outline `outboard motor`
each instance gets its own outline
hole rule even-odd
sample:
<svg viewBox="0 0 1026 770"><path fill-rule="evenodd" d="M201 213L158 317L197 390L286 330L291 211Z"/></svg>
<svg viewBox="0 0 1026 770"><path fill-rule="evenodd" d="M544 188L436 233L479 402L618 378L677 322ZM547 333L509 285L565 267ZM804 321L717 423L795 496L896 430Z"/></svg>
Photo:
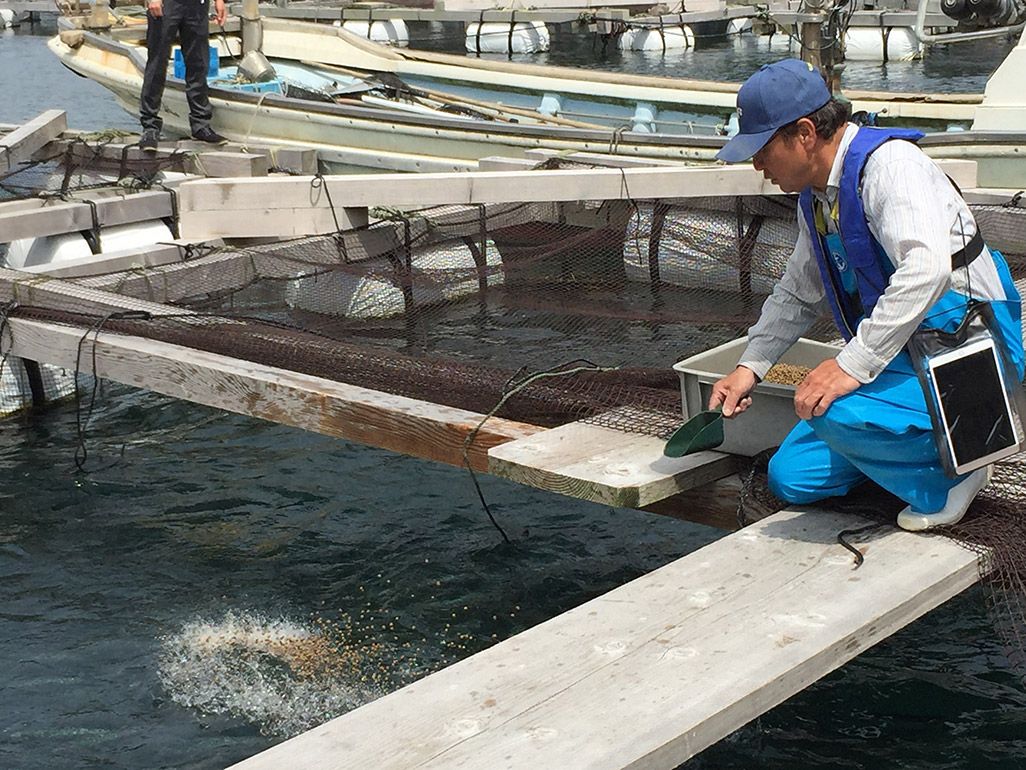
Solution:
<svg viewBox="0 0 1026 770"><path fill-rule="evenodd" d="M974 13L968 6L967 0L941 0L941 10L948 17L957 21L963 21L969 19Z"/></svg>
<svg viewBox="0 0 1026 770"><path fill-rule="evenodd" d="M966 0L966 6L968 10L981 20L987 19L994 15L1001 10L1002 5L1006 4L1008 0Z"/></svg>
<svg viewBox="0 0 1026 770"><path fill-rule="evenodd" d="M957 21L967 29L982 29L1013 25L1026 19L1026 0L941 0L941 10L947 16Z"/></svg>

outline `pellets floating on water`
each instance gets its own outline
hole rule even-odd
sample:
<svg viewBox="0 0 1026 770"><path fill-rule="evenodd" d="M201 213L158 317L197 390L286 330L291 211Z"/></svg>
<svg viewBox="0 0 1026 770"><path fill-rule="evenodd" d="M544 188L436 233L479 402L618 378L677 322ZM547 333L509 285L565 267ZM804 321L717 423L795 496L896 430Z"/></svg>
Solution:
<svg viewBox="0 0 1026 770"><path fill-rule="evenodd" d="M374 699L414 678L401 671L392 671L382 663L397 657L380 642L363 640L347 624L316 618L309 624L264 617L254 614L229 612L217 621L198 620L186 623L180 632L164 639L158 667L162 684L176 703L207 713L229 714L255 722L266 735L291 736Z"/></svg>

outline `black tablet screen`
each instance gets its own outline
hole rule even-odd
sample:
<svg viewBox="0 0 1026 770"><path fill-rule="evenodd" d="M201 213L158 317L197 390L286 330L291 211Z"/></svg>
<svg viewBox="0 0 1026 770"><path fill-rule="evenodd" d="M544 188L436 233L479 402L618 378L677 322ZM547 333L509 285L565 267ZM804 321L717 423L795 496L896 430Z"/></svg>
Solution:
<svg viewBox="0 0 1026 770"><path fill-rule="evenodd" d="M1016 440L995 358L992 349L985 349L934 367L933 372L948 429L956 467L961 466L1014 445Z"/></svg>

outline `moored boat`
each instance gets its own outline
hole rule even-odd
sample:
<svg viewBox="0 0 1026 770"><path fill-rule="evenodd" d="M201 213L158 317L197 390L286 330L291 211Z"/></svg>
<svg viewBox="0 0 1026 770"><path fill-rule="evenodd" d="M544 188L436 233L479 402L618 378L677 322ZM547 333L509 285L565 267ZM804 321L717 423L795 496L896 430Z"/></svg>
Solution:
<svg viewBox="0 0 1026 770"><path fill-rule="evenodd" d="M539 148L691 162L711 161L729 129L737 83L673 79L471 59L433 52L398 50L370 42L340 29L302 22L266 18L229 25L237 31L213 36L220 67L210 83L217 130L236 141L312 145L329 171L364 169L412 171L469 170L487 156L522 156L526 150ZM940 94L846 91L856 111L874 115L879 124L914 126L931 133L923 145L935 158L967 157L979 160L981 184L1003 187L1019 186L1026 177L1026 124L1022 97L1010 76L1026 66L1026 43L1020 42L992 79L998 85L983 94ZM136 112L146 57L143 26L135 25L105 33L68 29L48 43L52 51L72 70L107 87L127 110ZM244 82L238 66L244 46L241 26L260 24L260 50L274 68L274 77L262 83ZM187 110L183 81L170 76L164 98L167 130L187 133ZM994 116L995 105L1007 113L986 122L987 133L978 132L980 115Z"/></svg>

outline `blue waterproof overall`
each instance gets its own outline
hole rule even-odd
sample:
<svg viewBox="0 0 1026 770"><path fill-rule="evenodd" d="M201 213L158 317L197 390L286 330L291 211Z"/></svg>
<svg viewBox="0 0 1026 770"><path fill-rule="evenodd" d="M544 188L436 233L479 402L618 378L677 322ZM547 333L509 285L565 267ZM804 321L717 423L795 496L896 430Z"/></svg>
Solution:
<svg viewBox="0 0 1026 770"><path fill-rule="evenodd" d="M949 490L961 480L946 477L941 466L924 397L907 351L901 351L873 381L834 401L823 415L799 422L773 457L769 469L769 487L780 498L800 505L844 494L868 478L911 505L917 512L934 513L944 507ZM913 131L860 128L845 154L834 216L837 233L825 233L824 217L809 188L800 195L799 208L809 228L814 253L834 318L845 340L851 340L861 318L869 316L888 284L895 267L870 232L859 192L863 169L872 151L893 138L917 141L923 134ZM1003 256L991 249L1006 299L991 302L1002 342L1021 379L1023 372L1020 299ZM966 309L966 296L949 289L928 312L922 326L952 331L960 324Z"/></svg>

